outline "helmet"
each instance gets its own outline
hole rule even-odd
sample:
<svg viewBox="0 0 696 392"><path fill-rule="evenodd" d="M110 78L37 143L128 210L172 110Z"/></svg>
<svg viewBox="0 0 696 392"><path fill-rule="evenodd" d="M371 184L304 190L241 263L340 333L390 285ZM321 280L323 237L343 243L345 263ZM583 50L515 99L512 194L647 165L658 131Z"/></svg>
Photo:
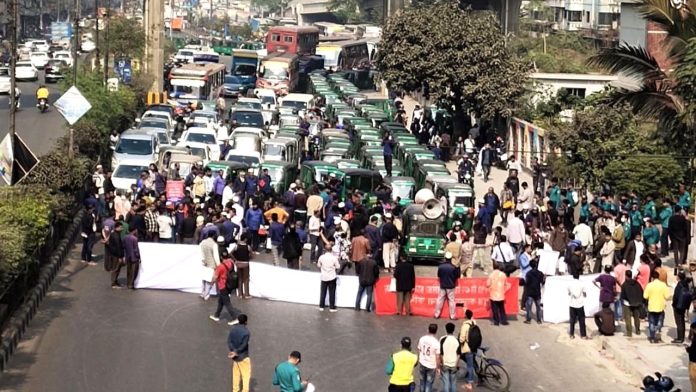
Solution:
<svg viewBox="0 0 696 392"><path fill-rule="evenodd" d="M674 382L671 378L666 376L663 376L658 379L656 384L659 388L660 391L667 392L671 391L674 386Z"/></svg>
<svg viewBox="0 0 696 392"><path fill-rule="evenodd" d="M643 378L642 383L644 387L650 387L654 385L655 383L655 378L650 375L648 375Z"/></svg>

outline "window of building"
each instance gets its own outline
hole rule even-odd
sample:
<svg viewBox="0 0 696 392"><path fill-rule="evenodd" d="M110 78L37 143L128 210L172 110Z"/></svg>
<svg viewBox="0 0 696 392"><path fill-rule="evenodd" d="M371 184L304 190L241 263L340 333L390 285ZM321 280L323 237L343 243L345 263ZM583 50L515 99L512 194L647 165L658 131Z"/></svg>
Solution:
<svg viewBox="0 0 696 392"><path fill-rule="evenodd" d="M566 89L570 95L576 96L580 98L585 98L586 93L586 89L584 88L566 88Z"/></svg>
<svg viewBox="0 0 696 392"><path fill-rule="evenodd" d="M585 20L586 18L585 22L588 23L589 23L590 19L590 13L591 12L587 11L585 13Z"/></svg>
<svg viewBox="0 0 696 392"><path fill-rule="evenodd" d="M281 41L280 40L280 35L276 33L272 34L271 40L277 42Z"/></svg>
<svg viewBox="0 0 696 392"><path fill-rule="evenodd" d="M573 22L581 22L582 20L582 11L568 11L568 21Z"/></svg>
<svg viewBox="0 0 696 392"><path fill-rule="evenodd" d="M599 13L598 18L598 24L601 25L611 25L614 19L613 16L615 15L611 13Z"/></svg>
<svg viewBox="0 0 696 392"><path fill-rule="evenodd" d="M292 43L293 41L293 37L291 36L284 36L284 42L288 43Z"/></svg>

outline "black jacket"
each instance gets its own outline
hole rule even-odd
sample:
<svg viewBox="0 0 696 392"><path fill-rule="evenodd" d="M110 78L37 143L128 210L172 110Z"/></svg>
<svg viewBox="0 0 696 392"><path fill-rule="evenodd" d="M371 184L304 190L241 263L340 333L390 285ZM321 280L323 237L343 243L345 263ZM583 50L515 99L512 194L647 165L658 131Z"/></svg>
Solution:
<svg viewBox="0 0 696 392"><path fill-rule="evenodd" d="M361 266L359 276L359 284L362 286L370 286L374 285L379 276L379 268L377 264L373 258L367 257L360 262Z"/></svg>
<svg viewBox="0 0 696 392"><path fill-rule="evenodd" d="M110 254L114 257L119 258L123 258L125 254L122 239L119 233L114 231L110 234L108 242L106 244L106 248Z"/></svg>
<svg viewBox="0 0 696 392"><path fill-rule="evenodd" d="M400 292L405 292L413 290L415 287L415 269L413 264L406 262L398 262L395 269L394 274L395 279L396 277L396 290Z"/></svg>
<svg viewBox="0 0 696 392"><path fill-rule="evenodd" d="M287 259L291 259L298 258L302 255L302 245L296 232L293 231L286 233L282 241L282 245L283 257Z"/></svg>
<svg viewBox="0 0 696 392"><path fill-rule="evenodd" d="M689 223L685 217L682 214L678 213L669 218L669 235L672 240L677 240L686 241L689 237L690 232Z"/></svg>
<svg viewBox="0 0 696 392"><path fill-rule="evenodd" d="M638 306L642 305L643 301L643 291L641 285L634 279L629 279L627 278L621 286L621 300L629 302L629 306Z"/></svg>
<svg viewBox="0 0 696 392"><path fill-rule="evenodd" d="M391 242L396 239L398 238L398 231L395 225L391 222L386 222L382 227L382 231L381 235L383 242Z"/></svg>
<svg viewBox="0 0 696 392"><path fill-rule="evenodd" d="M679 281L676 286L673 293L673 299L672 304L673 308L681 311L690 309L689 308L693 299L693 298L690 294L688 284L684 281Z"/></svg>
<svg viewBox="0 0 696 392"><path fill-rule="evenodd" d="M97 223L96 213L94 213L94 215L89 213L85 213L82 218L81 221L81 232L89 235L95 233L94 227L95 223ZM96 230L99 230L98 226Z"/></svg>
<svg viewBox="0 0 696 392"><path fill-rule="evenodd" d="M542 272L537 269L533 269L526 273L525 280L525 284L526 292L527 296L537 299L541 297L541 287L545 281L545 276Z"/></svg>

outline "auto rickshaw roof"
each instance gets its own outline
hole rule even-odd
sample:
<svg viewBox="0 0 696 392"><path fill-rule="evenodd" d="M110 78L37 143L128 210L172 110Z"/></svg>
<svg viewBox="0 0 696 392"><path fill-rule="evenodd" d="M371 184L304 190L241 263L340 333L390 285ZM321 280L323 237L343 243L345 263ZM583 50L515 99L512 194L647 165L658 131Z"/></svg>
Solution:
<svg viewBox="0 0 696 392"><path fill-rule="evenodd" d="M393 177L388 177L384 179L384 183L388 185L400 183L407 183L411 184L415 186L415 180L413 177L407 176L391 176Z"/></svg>
<svg viewBox="0 0 696 392"><path fill-rule="evenodd" d="M295 163L285 161L273 160L265 160L261 165L261 169L268 167L277 167L290 168L296 165L295 164Z"/></svg>

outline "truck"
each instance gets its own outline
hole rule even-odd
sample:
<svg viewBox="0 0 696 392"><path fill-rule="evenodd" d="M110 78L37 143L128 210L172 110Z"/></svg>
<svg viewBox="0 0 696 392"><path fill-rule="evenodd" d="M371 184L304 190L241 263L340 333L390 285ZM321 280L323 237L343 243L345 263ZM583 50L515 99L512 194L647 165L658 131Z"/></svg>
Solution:
<svg viewBox="0 0 696 392"><path fill-rule="evenodd" d="M256 83L259 66L262 58L256 50L238 49L232 49L232 58L230 74L237 77L243 85L248 85L253 87Z"/></svg>
<svg viewBox="0 0 696 392"><path fill-rule="evenodd" d="M171 22L171 30L174 31L180 31L183 29L184 23L184 18L182 17L176 17L171 19L170 24Z"/></svg>

